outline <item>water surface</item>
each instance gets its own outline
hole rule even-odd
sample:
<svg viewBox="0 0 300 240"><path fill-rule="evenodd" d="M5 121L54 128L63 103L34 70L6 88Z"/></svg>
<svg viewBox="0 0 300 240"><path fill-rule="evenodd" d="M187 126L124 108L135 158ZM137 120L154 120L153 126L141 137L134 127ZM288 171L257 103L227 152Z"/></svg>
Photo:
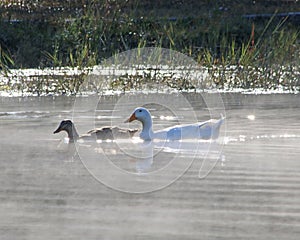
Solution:
<svg viewBox="0 0 300 240"><path fill-rule="evenodd" d="M222 135L225 144L219 158L211 154L207 164L217 164L207 177L199 180L198 176L204 157L196 157L191 166L183 176L167 187L161 190L143 194L122 193L99 183L86 169L78 156L74 145L66 143L64 134L54 135L52 133L63 118L73 118L74 97L48 97L0 98L0 148L1 152L0 171L0 231L1 239L174 239L298 239L300 232L300 164L299 160L300 122L300 96L291 94L257 95L246 95L235 93L222 94L226 112L226 136ZM79 151L94 155L96 147L110 156L111 161L120 168L133 174L143 171L147 173L156 171L168 165L174 156L178 154L174 145L162 148L156 146L154 150L160 152L159 159L140 165L136 160L120 158L122 154L113 143L78 143ZM76 113L76 124L79 132L84 133L92 127L88 124L92 119L96 126L109 125L112 120L111 114L118 97L106 97L97 111L82 108L82 112ZM177 123L178 119L165 109L155 107L153 112L156 129ZM198 94L190 94L186 96L195 108L199 119L204 120L209 119L209 113ZM181 147L180 160L189 162L194 156L194 147ZM126 113L115 114L113 122L122 122ZM186 109L180 109L185 122L190 113ZM75 99L83 106L87 100L83 97ZM131 127L140 127L137 123Z"/></svg>

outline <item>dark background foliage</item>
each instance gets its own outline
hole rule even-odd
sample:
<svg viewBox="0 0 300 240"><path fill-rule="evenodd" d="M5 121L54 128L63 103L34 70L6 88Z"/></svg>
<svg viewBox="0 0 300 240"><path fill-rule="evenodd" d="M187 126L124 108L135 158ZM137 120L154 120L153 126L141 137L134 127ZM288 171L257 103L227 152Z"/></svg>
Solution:
<svg viewBox="0 0 300 240"><path fill-rule="evenodd" d="M246 18L246 14L278 13L299 12L299 1L283 0L260 0L256 1L244 0L203 1L193 0L170 0L166 1L152 0L129 0L125 1L109 0L56 0L52 1L44 0L3 0L0 4L0 41L1 49L13 60L14 64L9 63L10 67L19 68L37 67L74 66L84 67L99 63L102 59L122 51L137 47L152 46L171 48L190 55L196 58L203 53L206 49L210 50L216 59L222 58L222 41L226 41L225 45L235 40L237 49L250 40L254 25L255 38L263 34L270 17ZM299 31L299 16L285 18L281 17L272 19L273 30L284 19L284 23L279 27L294 31ZM270 36L275 32L270 30Z"/></svg>

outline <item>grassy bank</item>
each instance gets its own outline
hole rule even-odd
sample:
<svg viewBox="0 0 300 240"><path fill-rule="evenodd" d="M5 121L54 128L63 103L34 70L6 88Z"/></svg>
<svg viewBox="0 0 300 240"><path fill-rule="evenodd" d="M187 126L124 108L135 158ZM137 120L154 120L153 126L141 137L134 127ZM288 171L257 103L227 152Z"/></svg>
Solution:
<svg viewBox="0 0 300 240"><path fill-rule="evenodd" d="M83 1L74 1L72 5L67 1L53 1L51 6L49 2L40 0L40 5L29 5L18 10L18 6L10 7L2 3L1 7L0 36L1 51L0 60L0 67L5 74L11 68L34 68L75 67L82 70L100 64L102 60L119 52L135 48L150 47L161 47L176 50L194 58L199 64L208 68L213 81L217 87L241 87L245 88L262 87L267 88L282 84L292 87L298 87L300 54L299 29L299 20L288 17L276 17L275 13L279 12L300 11L299 2L273 1L258 1L254 4L248 1L223 1L219 3L215 1L121 1L84 1L85 5L81 5ZM251 13L274 13L271 18L248 19L242 16ZM229 77L231 66L235 66L235 78ZM42 14L45 9L49 9L46 13ZM65 4L62 8L59 4ZM68 9L63 11L58 9Z"/></svg>

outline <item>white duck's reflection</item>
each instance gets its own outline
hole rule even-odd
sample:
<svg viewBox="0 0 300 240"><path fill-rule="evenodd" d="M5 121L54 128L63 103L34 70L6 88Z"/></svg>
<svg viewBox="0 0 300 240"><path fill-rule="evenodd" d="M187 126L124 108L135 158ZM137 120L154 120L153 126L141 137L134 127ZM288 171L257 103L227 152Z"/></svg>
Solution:
<svg viewBox="0 0 300 240"><path fill-rule="evenodd" d="M216 141L206 141L202 140L186 141L144 141L139 138L134 138L130 140L121 140L93 142L89 143L83 142L78 144L78 149L81 153L81 157L84 157L84 152L89 151L88 156L91 157L90 152L90 148L94 148L94 157L97 158L102 155L109 159L113 164L123 170L138 173L148 173L162 168L171 162L176 157L180 157L182 161L192 161L197 158L205 159L206 158L214 159L216 162L220 157L221 144Z"/></svg>

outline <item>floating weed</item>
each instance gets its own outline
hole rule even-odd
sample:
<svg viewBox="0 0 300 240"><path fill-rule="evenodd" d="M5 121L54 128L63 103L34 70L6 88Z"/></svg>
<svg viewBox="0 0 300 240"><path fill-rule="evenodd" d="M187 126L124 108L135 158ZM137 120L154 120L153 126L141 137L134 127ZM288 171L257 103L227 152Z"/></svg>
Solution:
<svg viewBox="0 0 300 240"><path fill-rule="evenodd" d="M121 72L112 76L108 75L100 75L105 73L105 67L96 74L90 75L91 69L84 70L69 68L61 68L42 70L14 70L6 76L2 75L0 83L0 91L6 91L11 92L16 91L22 94L32 94L36 95L53 94L80 94L82 83L85 82L84 88L90 91L103 92L115 92L142 91L146 89L154 91L166 91L167 89L181 91L200 91L218 88L222 90L247 89L255 89L274 90L279 89L299 92L300 88L300 71L299 66L286 66L270 67L264 66L260 67L256 66L255 67L238 65L219 66L215 65L208 67L203 67L184 73L184 71L174 69L166 70L168 66L139 66L139 70L134 70L134 66L126 72ZM89 81L84 80L89 79Z"/></svg>

